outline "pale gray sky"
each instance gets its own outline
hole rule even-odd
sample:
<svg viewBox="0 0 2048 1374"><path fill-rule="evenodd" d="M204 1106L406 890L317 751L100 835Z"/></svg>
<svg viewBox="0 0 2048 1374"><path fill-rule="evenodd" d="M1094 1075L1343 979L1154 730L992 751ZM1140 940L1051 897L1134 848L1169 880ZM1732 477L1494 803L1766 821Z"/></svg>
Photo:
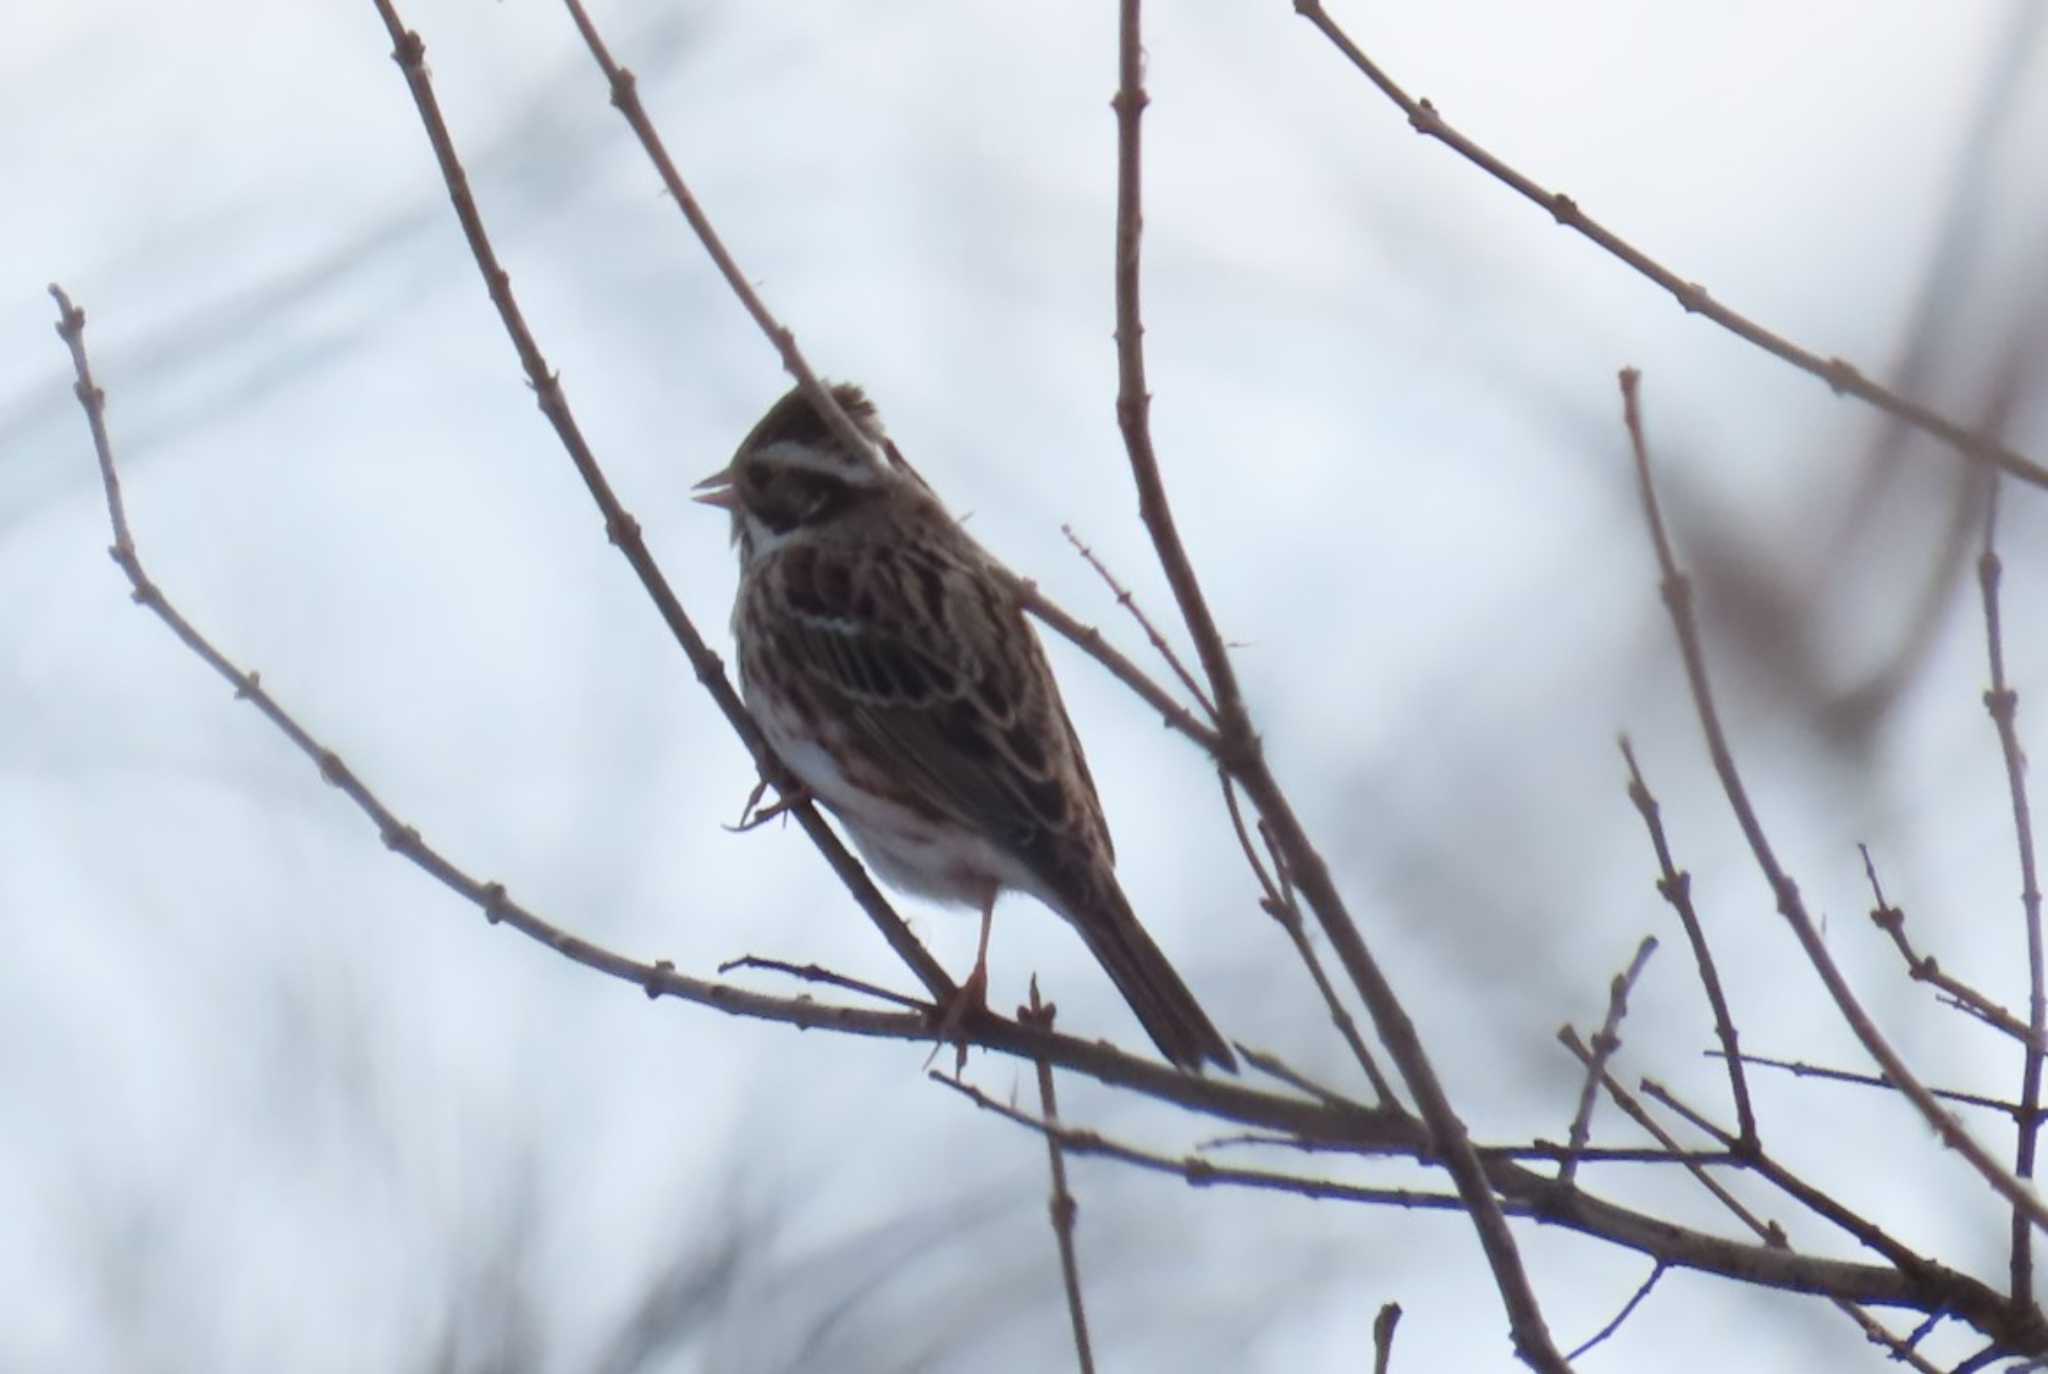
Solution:
<svg viewBox="0 0 2048 1374"><path fill-rule="evenodd" d="M267 727L125 596L45 282L83 304L143 559L183 609L447 853L585 936L699 973L749 951L907 981L795 829L728 835L752 771L604 536L487 303L370 4L155 6L23 6L0 64L14 116L0 132L0 827L0 1367L74 1370L591 1368L662 1273L702 1311L661 1369L1058 1369L1070 1362L1038 1142L924 1081L922 1048L797 1035L639 996L487 924L407 866ZM1749 1049L1865 1067L1776 918L1705 768L1633 505L1613 374L1639 365L1674 522L1702 575L1726 705L1766 819L1849 975L1931 1079L2010 1094L2018 1057L1911 987L1866 920L1859 839L1942 962L2021 1005L2018 886L1972 586L1954 587L1911 684L1873 732L1829 735L1821 705L1885 661L1941 543L1955 467L1925 446L1845 535L1877 421L1702 321L1406 125L1285 3L1152 7L1146 277L1156 436L1177 507L1280 770L1479 1136L1563 1136L1577 1081L1552 1032L1597 1019L1608 979L1646 931L1666 941L1634 999L1623 1061L1727 1115L1703 1005L1622 786L1614 735L1631 730L1709 916ZM823 372L867 384L900 444L985 543L1142 658L1143 640L1060 536L1069 521L1163 620L1171 605L1145 544L1112 415L1113 6L620 4L596 12L727 243ZM2015 6L1474 4L1337 9L1366 50L1462 129L1742 311L1879 376L1897 371L1936 266L1925 398L1971 420L2017 322L2040 318L2048 99L2038 32ZM699 625L722 636L735 573L721 520L684 499L786 382L666 200L559 8L523 3L407 6L500 253L586 431ZM1361 1369L1380 1302L1403 1303L1396 1369L1508 1369L1504 1316L1464 1219L1203 1191L1078 1161L1082 1259L1105 1368ZM1233 851L1203 762L1077 654L1053 646L1140 912L1228 1033L1347 1084L1345 1061ZM1767 1141L1936 1255L1998 1282L2004 1216L1898 1103L1760 1078ZM1583 1369L1877 1368L1882 1357L1822 1304L1675 1274ZM1074 1032L1140 1044L1128 1013L1064 925L1017 897L997 920L992 1000L1013 1006L1036 971ZM1525 1253L1558 1339L1574 1345L1619 1309L1648 1263L1524 1226ZM2010 673L2024 695L2048 690L2041 500L2013 490L2005 508ZM1073 1083L1068 1115L1178 1152L1212 1131ZM1697 1193L1623 1172L1593 1186L1732 1235ZM1796 646L1769 639L1735 572L1816 616ZM905 906L949 967L972 959L973 921ZM1017 1065L977 1055L969 1074L995 1095L1030 1094ZM1837 1239L1752 1189L1803 1245L1846 1255ZM2038 382L2009 437L2048 453Z"/></svg>

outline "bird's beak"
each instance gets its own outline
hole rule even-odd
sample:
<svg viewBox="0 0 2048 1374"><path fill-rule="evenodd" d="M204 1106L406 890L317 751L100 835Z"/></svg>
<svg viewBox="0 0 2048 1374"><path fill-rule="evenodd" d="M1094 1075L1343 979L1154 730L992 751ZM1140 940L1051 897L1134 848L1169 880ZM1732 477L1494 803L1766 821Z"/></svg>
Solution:
<svg viewBox="0 0 2048 1374"><path fill-rule="evenodd" d="M738 495L733 485L735 474L730 464L694 485L693 490L700 493L692 498L697 502L730 511L737 507Z"/></svg>

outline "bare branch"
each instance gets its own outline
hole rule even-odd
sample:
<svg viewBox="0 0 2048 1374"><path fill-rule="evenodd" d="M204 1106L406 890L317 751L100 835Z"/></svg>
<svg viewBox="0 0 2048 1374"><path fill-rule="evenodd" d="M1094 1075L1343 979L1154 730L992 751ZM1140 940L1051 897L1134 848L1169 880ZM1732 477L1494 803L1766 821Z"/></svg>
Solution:
<svg viewBox="0 0 2048 1374"><path fill-rule="evenodd" d="M1701 922L1691 900L1691 873L1676 868L1661 819L1661 807L1646 785L1629 740L1624 734L1619 743L1630 774L1628 795L1643 819L1661 868L1656 890L1676 912L1692 949L1700 980L1714 1018L1716 1034L1726 1057L1740 1140L1747 1146L1757 1141L1757 1130L1738 1043L1738 1036Z"/></svg>
<svg viewBox="0 0 2048 1374"><path fill-rule="evenodd" d="M1568 1359L1575 1360L1611 1337L1649 1294L1666 1271L1667 1266L1660 1262L1653 1267L1652 1271L1614 1318L1591 1337L1569 1353Z"/></svg>
<svg viewBox="0 0 2048 1374"><path fill-rule="evenodd" d="M1078 536L1070 525L1064 523L1060 529L1070 543L1111 590L1117 603L1125 608L1139 625L1156 651L1211 718L1216 716L1215 706L1168 642L1136 601L1130 590L1122 585L1102 560Z"/></svg>
<svg viewBox="0 0 2048 1374"><path fill-rule="evenodd" d="M1860 1328L1868 1340L1893 1350L1900 1359L1927 1374L1936 1374L1917 1353L1900 1350L1898 1340L1866 1310L1861 1302L1837 1290L1826 1295L1836 1308ZM1693 1169L1696 1178L1763 1241L1767 1254L1791 1254L1791 1247L1783 1230L1775 1222L1765 1223L1702 1169ZM1611 1075L1605 1075L1604 1085L1622 1110L1667 1147L1676 1146L1672 1138ZM1681 1106L1669 1102L1677 1111L1719 1138L1729 1138ZM1754 1167L1761 1154L1760 1149L1751 1149L1741 1162L1746 1167ZM2039 1325L2038 1313L2017 1314L2024 1325ZM1591 1055L1574 1037L1572 1048L1583 1060ZM1938 1313L1946 1309L1935 1307L1924 1309Z"/></svg>
<svg viewBox="0 0 2048 1374"><path fill-rule="evenodd" d="M1052 1186L1048 1212L1056 1240L1079 1370L1084 1374L1093 1374L1094 1368L1074 1240L1077 1205L1069 1189L1062 1146L1055 1129L1045 1132ZM1059 1119L1052 1066L1041 1058L1036 1067L1043 1121L1055 1128ZM1049 1030L1053 1027L1054 1007L1042 1003L1035 975L1030 981L1030 1006L1019 1008L1018 1020L1023 1024Z"/></svg>
<svg viewBox="0 0 2048 1374"><path fill-rule="evenodd" d="M1914 980L1928 983L1943 993L1946 1003L2025 1045L2043 1046L2043 1038L2036 1036L2027 1024L1988 996L1944 971L1932 955L1920 955L1905 934L1905 912L1886 901L1867 844L1860 848L1876 905L1869 914L1874 924L1890 936Z"/></svg>
<svg viewBox="0 0 2048 1374"><path fill-rule="evenodd" d="M715 971L722 976L740 968L781 973L801 980L839 988L906 1008L930 1011L928 1004L872 983L837 973L814 963L798 964L793 962L751 955L745 955L720 963Z"/></svg>
<svg viewBox="0 0 2048 1374"><path fill-rule="evenodd" d="M2017 1130L2015 1174L2023 1180L2034 1176L2040 1129L2044 1042L2048 1037L2048 978L2044 978L2044 956L2040 890L2025 773L2026 763L2015 723L2019 697L2006 678L1999 592L2002 564L1995 547L1999 486L1995 477L1987 500L1982 549L1978 565L1991 683L1982 698L1997 732L2009 790L2021 880L2021 905L2028 962L2029 1000ZM2016 1303L2033 1301L2033 1231L2023 1210L2015 1208L2010 1241L2010 1290Z"/></svg>
<svg viewBox="0 0 2048 1374"><path fill-rule="evenodd" d="M1114 271L1118 390L1116 410L1145 523L1214 697L1220 742L1217 761L1243 784L1262 816L1272 825L1274 839L1373 1017L1378 1034L1391 1053L1467 1208L1507 1312L1517 1356L1534 1368L1553 1372L1567 1369L1553 1342L1502 1212L1468 1138L1399 1000L1370 955L1326 868L1264 760L1234 669L1172 515L1151 436L1140 296L1140 241L1142 221L1141 116L1146 104L1139 0L1120 0L1119 81L1112 103L1117 125L1117 203Z"/></svg>
<svg viewBox="0 0 2048 1374"><path fill-rule="evenodd" d="M1800 1061L1788 1061L1749 1053L1744 1055L1745 1062L1759 1066L1783 1070L1797 1077L1818 1079L1891 1090L1897 1086L1880 1075L1858 1073L1815 1065ZM1938 1097L1961 1104L1996 1111L2016 1119L2020 1113L2020 1104L1960 1091L1932 1087L1932 1092ZM1720 1051L1702 1051L1711 1057L1720 1057Z"/></svg>
<svg viewBox="0 0 2048 1374"><path fill-rule="evenodd" d="M1570 1126L1565 1156L1560 1163L1557 1176L1561 1184L1572 1185L1578 1166L1579 1153L1586 1148L1590 1135L1591 1118L1607 1063L1620 1046L1619 1026L1626 1013L1628 995L1657 946L1654 936L1644 936L1626 969L1611 981L1608 1011L1601 1030L1594 1035L1578 1105Z"/></svg>
<svg viewBox="0 0 2048 1374"><path fill-rule="evenodd" d="M622 507L579 428L559 381L546 362L511 291L510 277L497 260L430 82L420 36L405 29L390 0L373 0L394 45L393 55L413 97L469 246L538 401L603 515L607 535L631 565L704 686L765 775L787 797L797 789L724 674L723 665L698 632L647 549L637 521ZM886 940L939 1003L956 992L951 980L915 937L812 805L807 802L790 808L803 829Z"/></svg>
<svg viewBox="0 0 2048 1374"><path fill-rule="evenodd" d="M1382 1306L1375 1319L1373 1333L1375 1351L1374 1374L1389 1374L1392 1344L1396 1328L1402 1315L1402 1309L1398 1303L1388 1302Z"/></svg>
<svg viewBox="0 0 2048 1374"><path fill-rule="evenodd" d="M1246 860L1265 892L1260 906L1283 928L1312 978L1335 1026L1374 1088L1377 1106L1398 1106L1397 1099L1358 1030L1357 1024L1329 979L1316 952L1308 940L1284 857L1272 844L1270 833L1261 822L1261 832L1275 861L1271 872L1261 859L1246 827L1229 772L1218 770L1226 810Z"/></svg>
<svg viewBox="0 0 2048 1374"><path fill-rule="evenodd" d="M2048 486L2048 468L1989 437L1966 430L1963 426L1873 381L1844 358L1822 358L1719 303L1699 283L1686 281L1584 213L1568 195L1549 191L1449 125L1429 100L1411 97L1331 19L1320 0L1295 0L1294 5L1367 79L1401 110L1416 133L1436 140L1548 213L1560 225L1574 230L1670 294L1687 313L1699 315L1825 383L1836 395L1850 394L1936 438L1967 459L1989 463L2035 486Z"/></svg>
<svg viewBox="0 0 2048 1374"><path fill-rule="evenodd" d="M1691 607L1689 584L1677 567L1656 500L1637 401L1638 374L1631 368L1620 373L1625 419L1662 582L1663 594L1676 632L1687 677L1711 757L1724 792L1777 905L1851 1030L1937 1133L1943 1144L1954 1150L2034 1226L2048 1228L2048 1209L2028 1186L2003 1169L1917 1079L1875 1025L1840 972L1807 911L1793 881L1780 866L1742 782L1712 699L1702 646Z"/></svg>

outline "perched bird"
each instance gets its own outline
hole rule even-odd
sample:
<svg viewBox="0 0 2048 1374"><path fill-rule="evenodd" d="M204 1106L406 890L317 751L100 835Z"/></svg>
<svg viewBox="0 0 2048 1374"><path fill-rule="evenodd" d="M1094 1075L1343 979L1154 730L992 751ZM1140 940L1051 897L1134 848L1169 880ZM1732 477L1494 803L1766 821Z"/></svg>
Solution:
<svg viewBox="0 0 2048 1374"><path fill-rule="evenodd" d="M1018 889L1040 899L1075 927L1168 1061L1194 1071L1207 1060L1235 1070L1232 1051L1135 916L1115 877L1111 839L1085 758L1036 635L994 562L952 517L885 436L874 407L858 387L841 384L831 394L868 444L852 452L798 389L782 397L745 437L728 465L699 484L699 501L730 511L741 570L733 617L743 695L777 755L843 826L881 877L908 892L979 909L982 922L976 963L944 1025L985 1002L990 919L999 892Z"/></svg>

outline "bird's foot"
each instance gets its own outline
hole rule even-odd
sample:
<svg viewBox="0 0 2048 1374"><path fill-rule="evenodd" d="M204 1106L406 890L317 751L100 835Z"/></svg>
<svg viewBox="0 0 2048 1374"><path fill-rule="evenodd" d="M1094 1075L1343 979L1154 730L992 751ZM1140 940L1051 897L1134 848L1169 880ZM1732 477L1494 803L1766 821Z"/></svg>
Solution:
<svg viewBox="0 0 2048 1374"><path fill-rule="evenodd" d="M936 1029L937 1043L926 1062L928 1066L950 1039L957 1047L955 1074L963 1073L968 1049L966 1023L971 1015L987 1012L987 971L985 965L978 963L974 970L937 1012Z"/></svg>
<svg viewBox="0 0 2048 1374"><path fill-rule="evenodd" d="M790 812L794 808L812 800L811 790L799 784L793 785L791 789L780 793L775 801L766 807L761 807L760 803L771 783L764 778L757 783L750 794L737 824L725 827L733 834L746 833Z"/></svg>

